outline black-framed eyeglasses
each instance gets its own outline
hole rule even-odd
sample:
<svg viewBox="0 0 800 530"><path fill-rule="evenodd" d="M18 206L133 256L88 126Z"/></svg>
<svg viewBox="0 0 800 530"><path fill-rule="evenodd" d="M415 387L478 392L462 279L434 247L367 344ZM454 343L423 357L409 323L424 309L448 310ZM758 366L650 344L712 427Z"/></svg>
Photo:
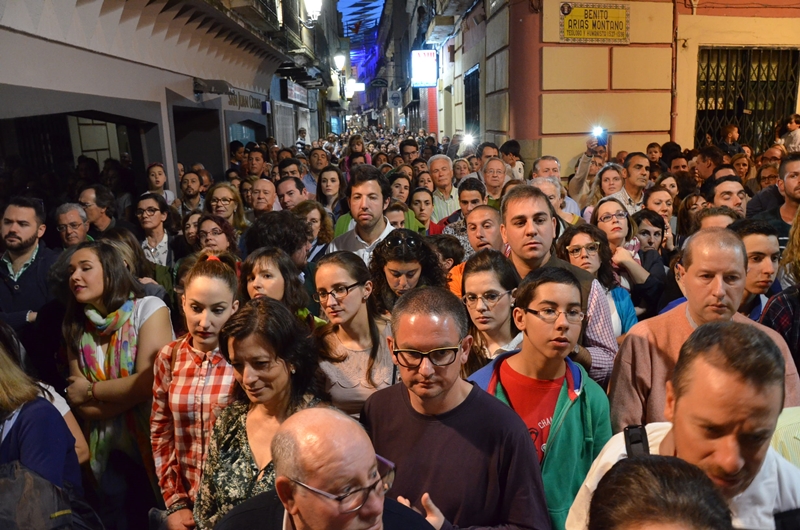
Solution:
<svg viewBox="0 0 800 530"><path fill-rule="evenodd" d="M151 207L144 209L137 209L134 214L138 217L150 217L161 211L157 208Z"/></svg>
<svg viewBox="0 0 800 530"><path fill-rule="evenodd" d="M579 257L585 248L588 256L596 255L599 251L600 243L596 242L592 242L582 246L580 245L572 245L567 247L566 249L570 256L574 258Z"/></svg>
<svg viewBox="0 0 800 530"><path fill-rule="evenodd" d="M398 363L405 368L418 368L421 364L423 359L427 357L434 366L447 366L451 364L455 361L460 350L460 345L456 346L449 346L430 350L426 352L410 349L397 349L393 350L393 354L397 359Z"/></svg>
<svg viewBox="0 0 800 530"><path fill-rule="evenodd" d="M361 282L357 282L347 286L340 285L335 287L329 291L321 290L315 292L312 297L316 302L325 303L327 302L329 296L331 296L338 302L345 298L354 287L364 284Z"/></svg>
<svg viewBox="0 0 800 530"><path fill-rule="evenodd" d="M310 491L326 498L337 502L340 514L346 514L355 512L362 508L373 491L382 497L391 488L394 479L396 466L390 461L376 454L378 469L380 475L377 481L365 487L359 488L340 495L335 495L325 491L315 488L293 478L288 478L294 483Z"/></svg>
<svg viewBox="0 0 800 530"><path fill-rule="evenodd" d="M210 231L198 231L197 236L201 241L208 238L210 236L218 237L224 234L224 232L218 229L213 229Z"/></svg>
<svg viewBox="0 0 800 530"><path fill-rule="evenodd" d="M577 324L582 322L585 316L585 313L578 309L570 309L566 311L563 311L551 308L545 308L540 310L536 310L529 308L524 308L524 311L534 315L546 323L550 324L555 323L558 318L561 314L564 314L568 322L573 324Z"/></svg>
<svg viewBox="0 0 800 530"><path fill-rule="evenodd" d="M482 296L475 293L467 293L462 298L463 302L469 307L475 307L480 299L482 300L487 307L494 307L502 297L512 292L512 290L508 290L504 292L490 291L484 293Z"/></svg>
<svg viewBox="0 0 800 530"><path fill-rule="evenodd" d="M598 218L598 222L606 223L612 221L613 217L621 221L627 218L629 215L627 211L617 211L619 212L605 214Z"/></svg>

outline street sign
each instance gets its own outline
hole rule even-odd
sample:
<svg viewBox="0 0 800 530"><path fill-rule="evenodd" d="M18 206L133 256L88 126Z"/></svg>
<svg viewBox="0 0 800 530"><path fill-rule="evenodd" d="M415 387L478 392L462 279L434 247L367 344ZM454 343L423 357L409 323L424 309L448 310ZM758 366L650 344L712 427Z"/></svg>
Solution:
<svg viewBox="0 0 800 530"><path fill-rule="evenodd" d="M399 89L395 91L390 91L388 94L388 108L402 108L402 93Z"/></svg>
<svg viewBox="0 0 800 530"><path fill-rule="evenodd" d="M595 43L626 44L630 43L630 4L606 4L571 2L561 2L560 7L559 41L574 43Z"/></svg>
<svg viewBox="0 0 800 530"><path fill-rule="evenodd" d="M388 86L388 81L384 78L374 78L370 83L370 87L373 88L387 88Z"/></svg>

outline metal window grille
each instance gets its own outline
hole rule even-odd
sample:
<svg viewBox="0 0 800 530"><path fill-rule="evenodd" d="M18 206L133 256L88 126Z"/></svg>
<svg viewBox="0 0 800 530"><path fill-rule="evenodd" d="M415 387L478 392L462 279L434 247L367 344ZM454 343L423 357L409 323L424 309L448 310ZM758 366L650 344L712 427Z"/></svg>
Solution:
<svg viewBox="0 0 800 530"><path fill-rule="evenodd" d="M697 109L695 132L695 146L706 145L709 133L714 143L720 142L719 131L723 125L734 124L739 127L739 143L751 145L757 152L762 152L774 142L776 124L795 112L800 71L800 50L772 48L700 48L698 60Z"/></svg>
<svg viewBox="0 0 800 530"><path fill-rule="evenodd" d="M480 71L477 65L473 68L464 74L464 100L465 122L465 132L472 135L477 138L480 134Z"/></svg>

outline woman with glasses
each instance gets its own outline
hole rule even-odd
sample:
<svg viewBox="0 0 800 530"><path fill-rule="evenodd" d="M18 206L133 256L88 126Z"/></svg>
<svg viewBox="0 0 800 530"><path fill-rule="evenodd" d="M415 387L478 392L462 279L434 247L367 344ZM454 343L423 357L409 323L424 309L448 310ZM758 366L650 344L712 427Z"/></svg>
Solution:
<svg viewBox="0 0 800 530"><path fill-rule="evenodd" d="M481 368L490 360L505 352L518 348L522 338L512 319L514 292L518 284L517 277L509 260L504 257L502 253L489 249L484 249L472 256L465 264L462 280L463 300L467 308L471 322L470 334L474 338L469 357L464 367L464 375L467 376Z"/></svg>
<svg viewBox="0 0 800 530"><path fill-rule="evenodd" d="M369 267L373 283L377 308L380 315L389 315L399 297L406 292L418 287L429 286L447 287L447 280L436 253L424 240L421 236L408 229L396 229L377 245L373 253Z"/></svg>
<svg viewBox="0 0 800 530"><path fill-rule="evenodd" d="M755 179L758 184L758 191L762 190L776 183L779 178L779 168L777 163L768 163L761 166L757 171Z"/></svg>
<svg viewBox="0 0 800 530"><path fill-rule="evenodd" d="M611 436L609 404L604 390L590 378L584 368L569 358L578 341L585 316L581 304L581 287L576 277L567 270L554 267L543 267L530 274L517 289L513 320L524 336L519 349L499 356L469 379L511 407L522 419L528 428L539 458L546 502L553 528L564 528L568 512L595 459Z"/></svg>
<svg viewBox="0 0 800 530"><path fill-rule="evenodd" d="M367 398L377 390L387 387L394 383L394 369L386 339L391 333L388 322L381 317L376 306L370 272L361 258L350 252L339 251L327 255L320 260L315 275L316 293L314 297L320 304L329 320L328 324L316 330L315 336L322 359L320 366L325 375L326 389L335 407L357 418Z"/></svg>
<svg viewBox="0 0 800 530"><path fill-rule="evenodd" d="M237 290L236 259L230 254L217 254L206 250L181 280L182 292L180 303L189 334L164 346L156 357L154 368L153 403L150 426L150 435L158 481L167 511L161 513L167 528L193 525L192 512L202 472L202 468L214 423L221 411L233 401L235 384L233 369L219 352L219 333L226 321L238 309Z"/></svg>
<svg viewBox="0 0 800 530"><path fill-rule="evenodd" d="M662 293L666 279L666 275L660 254L654 250L640 251L640 242L635 236L638 228L621 202L617 198L607 197L599 202L591 217L591 224L598 227L606 234L612 255L611 262L615 274L621 287L629 291L637 311L637 315L644 318L655 314L657 303Z"/></svg>
<svg viewBox="0 0 800 530"><path fill-rule="evenodd" d="M235 506L260 493L273 489L276 477L270 449L273 436L283 421L297 411L320 403L313 385L319 369L318 357L307 331L283 304L265 297L247 302L226 322L219 334L219 347L224 358L232 367L237 386L236 401L223 410L215 423L194 508L194 517L198 530L211 530L222 517Z"/></svg>
<svg viewBox="0 0 800 530"><path fill-rule="evenodd" d="M197 237L195 246L198 250L209 249L218 252L230 252L238 257L237 238L235 228L222 217L207 213L202 215L198 221Z"/></svg>
<svg viewBox="0 0 800 530"><path fill-rule="evenodd" d="M586 224L567 228L556 244L556 253L559 258L585 270L593 275L604 288L611 312L612 325L617 342L621 343L629 329L638 322L635 309L629 293L624 289L620 287L612 266L612 253L605 233L595 226Z"/></svg>
<svg viewBox="0 0 800 530"><path fill-rule="evenodd" d="M217 215L232 225L236 232L237 239L246 229L248 225L245 216L245 209L240 195L238 189L228 182L219 182L211 187L206 193L204 205L204 211L207 213Z"/></svg>
<svg viewBox="0 0 800 530"><path fill-rule="evenodd" d="M175 262L175 255L173 249L173 237L168 233L167 226L169 219L169 207L163 196L153 193L146 193L140 197L135 210L135 215L145 235L145 239L140 243L148 261L171 268Z"/></svg>

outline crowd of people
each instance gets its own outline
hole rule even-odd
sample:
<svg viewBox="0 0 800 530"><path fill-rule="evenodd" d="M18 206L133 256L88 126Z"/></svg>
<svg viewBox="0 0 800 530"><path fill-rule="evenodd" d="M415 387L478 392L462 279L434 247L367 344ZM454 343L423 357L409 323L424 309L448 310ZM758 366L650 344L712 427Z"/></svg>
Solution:
<svg viewBox="0 0 800 530"><path fill-rule="evenodd" d="M795 435L800 418L800 230L797 225L800 196L800 115L793 115L784 139L760 153L739 143L736 125L722 127L718 144L685 150L674 141L612 156L602 138L588 137L585 152L566 162L545 154L525 169L518 142L469 144L460 133L448 138L375 128L311 141L301 128L296 145L231 141L229 170L213 177L201 163L176 165L178 190L167 189L169 168L152 163L141 182L127 163L83 158L62 187L20 178L21 170L4 176L0 302L0 466L18 461L66 494L74 528L202 530L263 526L276 529L423 528L629 529L664 523L691 529L800 528L800 446Z"/></svg>

